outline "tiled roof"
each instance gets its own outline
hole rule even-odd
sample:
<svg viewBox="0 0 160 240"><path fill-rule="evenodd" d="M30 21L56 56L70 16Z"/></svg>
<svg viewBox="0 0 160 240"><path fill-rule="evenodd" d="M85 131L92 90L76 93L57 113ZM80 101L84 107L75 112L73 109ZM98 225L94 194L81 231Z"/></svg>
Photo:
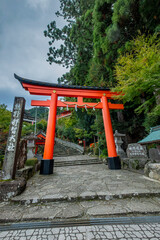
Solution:
<svg viewBox="0 0 160 240"><path fill-rule="evenodd" d="M150 134L142 140L137 143L143 144L152 143L160 142L160 125L152 128L151 129Z"/></svg>
<svg viewBox="0 0 160 240"><path fill-rule="evenodd" d="M58 84L45 82L32 80L30 79L23 78L15 74L14 73L14 77L22 84L23 83L32 84L30 85L44 86L49 87L60 88L75 89L93 90L110 90L109 88L95 87L88 86L84 86L68 85Z"/></svg>

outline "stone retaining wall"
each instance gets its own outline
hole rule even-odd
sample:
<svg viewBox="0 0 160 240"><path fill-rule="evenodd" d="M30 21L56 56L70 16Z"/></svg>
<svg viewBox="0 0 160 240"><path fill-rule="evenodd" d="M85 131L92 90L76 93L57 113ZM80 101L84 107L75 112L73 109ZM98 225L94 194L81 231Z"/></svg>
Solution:
<svg viewBox="0 0 160 240"><path fill-rule="evenodd" d="M77 144L70 142L62 140L58 138L55 138L55 141L58 143L70 148L72 148L79 151L79 152L84 153L84 148Z"/></svg>
<svg viewBox="0 0 160 240"><path fill-rule="evenodd" d="M160 163L149 163L145 165L144 171L145 175L153 179L158 180L160 181Z"/></svg>
<svg viewBox="0 0 160 240"><path fill-rule="evenodd" d="M145 165L148 161L148 159L140 159L134 158L136 159L132 158L122 158L121 161L121 165L123 169L131 169L138 170L142 169L143 170L145 166Z"/></svg>
<svg viewBox="0 0 160 240"><path fill-rule="evenodd" d="M0 182L0 201L7 200L14 196L16 196L20 194L25 190L26 186L26 182L25 178L19 178L15 180L5 181Z"/></svg>

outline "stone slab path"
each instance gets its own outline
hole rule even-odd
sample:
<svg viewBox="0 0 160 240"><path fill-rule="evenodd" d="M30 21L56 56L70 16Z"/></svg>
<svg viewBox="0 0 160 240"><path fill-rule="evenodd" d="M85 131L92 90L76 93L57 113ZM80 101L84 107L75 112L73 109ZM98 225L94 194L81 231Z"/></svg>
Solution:
<svg viewBox="0 0 160 240"><path fill-rule="evenodd" d="M138 196L140 197L151 196L160 196L160 182L152 180L140 174L131 172L126 170L109 170L107 165L101 164L97 164L95 165L88 165L63 167L55 168L53 175L42 175L36 174L27 182L27 186L25 191L19 196L14 197L12 201L19 203L33 203L46 202L67 201L102 199L101 200L119 199Z"/></svg>
<svg viewBox="0 0 160 240"><path fill-rule="evenodd" d="M140 174L131 172L126 170L109 170L105 164L98 164L94 165L88 165L64 167L58 167L54 169L54 175L42 175L36 174L28 181L26 190L20 195L13 198L11 202L0 202L0 221L4 222L44 220L82 219L89 219L93 217L122 216L128 216L146 214L160 214L160 182L158 181L152 180Z"/></svg>

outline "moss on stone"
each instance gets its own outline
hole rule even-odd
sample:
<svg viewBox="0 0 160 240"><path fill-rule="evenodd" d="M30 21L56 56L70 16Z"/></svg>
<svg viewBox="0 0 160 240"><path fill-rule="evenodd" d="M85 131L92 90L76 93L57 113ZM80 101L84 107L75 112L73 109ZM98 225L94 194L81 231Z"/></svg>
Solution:
<svg viewBox="0 0 160 240"><path fill-rule="evenodd" d="M31 159L27 159L26 163L24 164L27 166L33 166L34 167L38 162L37 158L33 158Z"/></svg>

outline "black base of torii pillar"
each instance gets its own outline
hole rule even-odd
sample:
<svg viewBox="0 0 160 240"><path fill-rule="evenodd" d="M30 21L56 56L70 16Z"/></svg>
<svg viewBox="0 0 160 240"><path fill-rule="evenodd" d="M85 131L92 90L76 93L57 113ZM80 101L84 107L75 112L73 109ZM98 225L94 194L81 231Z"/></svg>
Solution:
<svg viewBox="0 0 160 240"><path fill-rule="evenodd" d="M48 159L50 160L42 159L41 162L40 170L40 174L45 175L53 174L54 164L54 159Z"/></svg>
<svg viewBox="0 0 160 240"><path fill-rule="evenodd" d="M115 157L108 157L107 160L108 164L108 168L112 170L116 170L121 169L121 161L119 156Z"/></svg>

